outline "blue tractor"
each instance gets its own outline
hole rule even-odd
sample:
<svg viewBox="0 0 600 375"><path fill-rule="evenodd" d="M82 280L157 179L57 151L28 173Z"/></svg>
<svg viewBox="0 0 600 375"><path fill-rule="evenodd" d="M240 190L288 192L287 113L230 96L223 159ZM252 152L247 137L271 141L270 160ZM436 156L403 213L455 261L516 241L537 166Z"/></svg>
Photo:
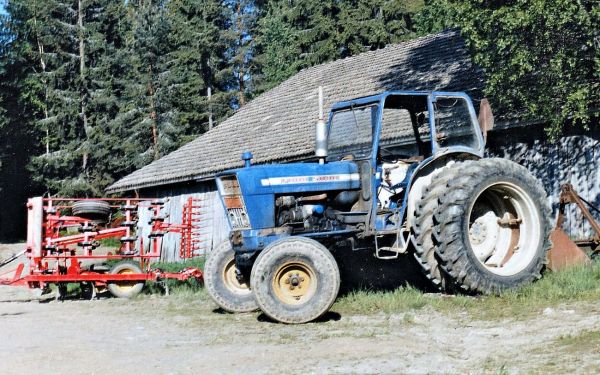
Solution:
<svg viewBox="0 0 600 375"><path fill-rule="evenodd" d="M232 229L229 240L209 253L204 272L207 291L217 304L227 311L242 312L260 309L272 319L286 323L304 323L315 319L325 313L335 301L340 287L340 274L335 258L344 256L345 252L370 249L380 259L394 259L400 256L414 256L426 276L442 291L491 294L523 285L541 277L549 250L550 211L543 186L525 168L506 159L484 158L484 134L471 100L465 93L394 91L337 103L332 107L327 124L322 120L322 95L320 90L320 118L316 128L316 156L314 161L288 164L251 165L252 153L244 152L245 167L220 173L217 177L218 189Z"/></svg>

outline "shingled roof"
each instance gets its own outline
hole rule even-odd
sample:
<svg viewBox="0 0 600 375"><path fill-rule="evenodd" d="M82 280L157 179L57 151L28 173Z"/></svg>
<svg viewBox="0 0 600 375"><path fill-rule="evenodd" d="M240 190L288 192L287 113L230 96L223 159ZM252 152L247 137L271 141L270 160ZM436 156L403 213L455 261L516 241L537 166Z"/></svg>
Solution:
<svg viewBox="0 0 600 375"><path fill-rule="evenodd" d="M482 73L472 65L469 53L458 31L448 31L428 36L313 67L301 71L278 86L254 99L218 126L175 151L119 180L107 189L108 193L209 178L219 171L241 166L240 155L244 150L252 150L255 163L284 162L306 158L314 153L314 127L318 114L317 86L323 86L326 112L334 102L375 94L387 90L430 90L465 91L476 101L481 98L483 83Z"/></svg>

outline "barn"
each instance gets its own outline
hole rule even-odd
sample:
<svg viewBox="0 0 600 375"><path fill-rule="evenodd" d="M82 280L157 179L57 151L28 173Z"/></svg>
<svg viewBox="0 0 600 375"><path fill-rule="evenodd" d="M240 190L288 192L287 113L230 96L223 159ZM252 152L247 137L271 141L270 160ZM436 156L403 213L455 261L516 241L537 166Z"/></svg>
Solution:
<svg viewBox="0 0 600 375"><path fill-rule="evenodd" d="M216 191L215 174L224 170L242 166L240 155L247 150L253 151L255 163L278 163L312 160L314 151L314 127L318 114L317 87L323 86L326 112L334 102L374 94L387 90L431 90L468 92L477 108L481 100L485 83L483 72L474 65L463 40L458 31L446 31L302 70L276 87L254 99L216 127L175 151L121 179L107 189L107 193L133 193L143 197L169 198L165 207L172 223L180 220L183 203L191 196L202 201L203 222L197 235L202 244L199 253L206 253L228 237L229 227ZM508 158L524 165L543 181L554 207L556 206L560 183L571 181L581 194L597 204L600 200L600 180L594 166L598 150L598 131L594 128L588 131L574 129L557 143L547 142L543 122L524 123L514 119L519 116L498 116L494 128L488 135L488 154ZM167 234L163 250L164 261L179 261L179 242L176 234ZM588 229L574 210L567 223L575 236L584 236Z"/></svg>

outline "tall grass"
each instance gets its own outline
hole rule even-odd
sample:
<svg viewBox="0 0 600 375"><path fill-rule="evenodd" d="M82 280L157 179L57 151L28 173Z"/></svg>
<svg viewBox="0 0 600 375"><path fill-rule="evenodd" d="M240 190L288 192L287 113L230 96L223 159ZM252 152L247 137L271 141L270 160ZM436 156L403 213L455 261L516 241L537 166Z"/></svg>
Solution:
<svg viewBox="0 0 600 375"><path fill-rule="evenodd" d="M425 294L418 290L408 287L400 288L392 292L362 291L353 292L338 299L332 310L344 313L367 314L379 312L390 313L417 310L428 307L438 311L463 311L469 313L476 318L487 319L513 317L539 313L542 309L573 301L597 301L600 297L600 264L596 262L593 266L573 268L555 273L549 272L539 281L516 290L508 291L496 296L488 296L472 297L463 295L449 296Z"/></svg>
<svg viewBox="0 0 600 375"><path fill-rule="evenodd" d="M367 315L381 312L389 314L419 310L429 308L439 312L457 313L464 312L476 319L498 319L538 314L548 307L555 307L561 304L576 301L600 301L600 263L595 263L591 266L573 268L558 272L546 272L541 280L518 289L491 296L479 296L428 294L411 287L402 287L392 291L382 291L362 290L349 293L338 298L331 310L344 314L360 314ZM207 299L201 284L192 279L185 282L167 280L170 291L180 299ZM179 263L158 263L153 266L168 272L177 272L186 267L196 267L203 269L205 258L195 258ZM157 292L162 289L155 285L146 288L147 293Z"/></svg>
<svg viewBox="0 0 600 375"><path fill-rule="evenodd" d="M171 293L186 295L191 297L202 289L203 285L202 283L193 278L191 278L185 281L181 281L174 279L167 279L163 281L166 285ZM158 268L165 272L175 273L189 267L197 268L203 270L205 261L205 257L196 257L180 262L160 262L154 263L150 266L155 269ZM164 287L152 282L145 288L146 293L150 294L164 291Z"/></svg>

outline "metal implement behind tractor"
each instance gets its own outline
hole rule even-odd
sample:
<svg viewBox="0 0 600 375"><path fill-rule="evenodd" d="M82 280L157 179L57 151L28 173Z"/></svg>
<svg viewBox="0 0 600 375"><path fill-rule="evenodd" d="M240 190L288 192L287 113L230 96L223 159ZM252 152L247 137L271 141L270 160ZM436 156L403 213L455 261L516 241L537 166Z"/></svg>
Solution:
<svg viewBox="0 0 600 375"><path fill-rule="evenodd" d="M322 118L322 97L320 101L320 119L317 125L315 162L252 166L250 152L244 153L245 167L221 173L216 180L232 229L230 239L209 255L204 271L206 288L217 304L229 311L249 311L259 308L273 319L288 323L301 323L315 319L328 310L336 298L341 283L336 257L344 257L345 252L369 249L380 259L396 259L402 254L411 254L434 285L441 290L474 293L495 293L523 285L541 277L549 246L550 212L543 186L524 168L506 159L483 159L485 130L491 128L491 112L485 103L478 119L470 98L465 93L394 91L333 104L327 125Z"/></svg>
<svg viewBox="0 0 600 375"><path fill-rule="evenodd" d="M552 247L549 253L549 257L548 268L555 271L568 267L576 265L586 265L590 263L590 260L585 252L581 250L580 246L584 246L588 247L597 255L600 244L600 225L591 214L590 209L594 210L596 213L600 213L599 209L586 200L579 196L571 184L564 184L561 188L561 192L559 200L559 210L555 227L550 235L552 243ZM594 234L592 238L583 240L573 241L569 236L562 228L564 220L567 205L575 204L582 213L584 218L589 222Z"/></svg>
<svg viewBox="0 0 600 375"><path fill-rule="evenodd" d="M24 251L28 259L29 268L25 271L25 263L19 263L15 269L4 273L4 277L0 277L0 284L38 288L46 291L51 284L57 284L57 298L65 298L68 283L79 283L87 298L94 298L98 292L107 290L117 297L129 298L141 292L145 281L160 281L171 278L181 280L191 278L202 279L202 272L195 268L187 268L177 273L170 273L150 267L150 261L160 258L163 236L167 233L179 233L181 237L181 257L192 257L197 241L194 237L200 218L197 209L202 202L189 198L183 208L182 224L167 223L163 210L164 200L126 198L120 199L107 199L101 198L85 199L36 197L28 201L28 220L27 247ZM140 210L150 211L150 235L146 238L139 233L138 218ZM99 252L102 240L115 239L120 245L115 252ZM18 259L19 254L0 263L0 267ZM113 263L109 268L106 264L107 260Z"/></svg>

